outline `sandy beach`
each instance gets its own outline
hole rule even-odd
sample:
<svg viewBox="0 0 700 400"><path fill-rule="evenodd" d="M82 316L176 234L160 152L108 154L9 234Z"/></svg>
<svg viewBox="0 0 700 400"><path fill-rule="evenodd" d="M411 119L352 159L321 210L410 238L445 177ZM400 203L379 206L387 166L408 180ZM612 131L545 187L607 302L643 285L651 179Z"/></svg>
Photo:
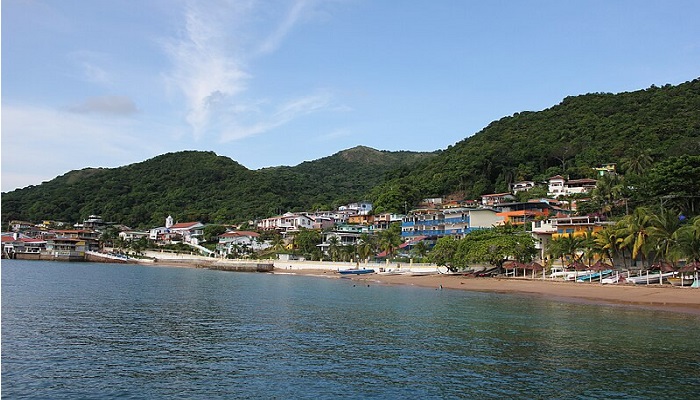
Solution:
<svg viewBox="0 0 700 400"><path fill-rule="evenodd" d="M700 288L676 287L669 284L654 285L580 283L569 281L516 278L499 278L495 277L479 278L469 276L437 274L429 275L387 275L374 273L365 275L339 275L337 268L348 268L348 266L331 266L327 263L319 263L323 268L306 268L302 265L286 268L291 262L277 262L272 274L313 276L336 279L349 279L373 285L409 285L447 290L466 290L538 297L552 301L624 306L682 313L700 316ZM203 267L212 260L205 258L162 259L163 254L154 254L161 257L156 263L148 263L155 266Z"/></svg>
<svg viewBox="0 0 700 400"><path fill-rule="evenodd" d="M478 278L455 275L430 275L420 276L368 274L347 278L369 284L392 285L410 285L447 290L463 290L533 296L555 301L608 305L618 305L691 314L700 316L700 289L685 287L675 287L671 285L635 285L627 284L609 285L543 280L534 280L518 278ZM291 273L281 270L274 273L320 276L340 279L341 275L331 271L311 270L295 270Z"/></svg>

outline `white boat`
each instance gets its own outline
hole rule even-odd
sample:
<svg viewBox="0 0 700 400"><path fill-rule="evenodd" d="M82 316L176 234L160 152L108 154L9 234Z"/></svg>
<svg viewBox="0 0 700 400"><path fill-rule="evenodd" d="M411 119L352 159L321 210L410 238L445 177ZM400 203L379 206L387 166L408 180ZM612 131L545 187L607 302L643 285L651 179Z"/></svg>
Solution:
<svg viewBox="0 0 700 400"><path fill-rule="evenodd" d="M670 272L666 273L660 273L648 274L632 277L628 277L624 280L628 283L639 284L654 284L659 283L662 279L670 277L674 275L674 272Z"/></svg>
<svg viewBox="0 0 700 400"><path fill-rule="evenodd" d="M566 277L569 273L574 271L569 271L561 267L551 267L551 273L547 276L551 279L562 278Z"/></svg>
<svg viewBox="0 0 700 400"><path fill-rule="evenodd" d="M690 276L679 276L675 277L670 277L666 279L674 286L691 286L694 282L695 281L694 277Z"/></svg>
<svg viewBox="0 0 700 400"><path fill-rule="evenodd" d="M620 273L604 278L600 281L604 284L616 284L622 282L624 282L626 277L627 277L627 273Z"/></svg>
<svg viewBox="0 0 700 400"><path fill-rule="evenodd" d="M591 270L585 270L583 271L568 271L568 273L564 276L564 280L571 281L577 280L579 277L589 275L595 272Z"/></svg>
<svg viewBox="0 0 700 400"><path fill-rule="evenodd" d="M382 275L400 275L406 272L399 269L388 269L390 270L386 270L378 272L377 274Z"/></svg>

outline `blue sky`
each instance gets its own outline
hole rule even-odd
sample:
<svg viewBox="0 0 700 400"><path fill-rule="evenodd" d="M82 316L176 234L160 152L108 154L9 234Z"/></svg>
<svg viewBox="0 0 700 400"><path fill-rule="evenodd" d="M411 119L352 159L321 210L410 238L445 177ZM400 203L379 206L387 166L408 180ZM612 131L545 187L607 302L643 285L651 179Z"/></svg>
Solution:
<svg viewBox="0 0 700 400"><path fill-rule="evenodd" d="M122 166L176 150L210 150L233 159L250 169L283 165L295 165L362 144L381 150L431 151L445 148L479 131L490 122L523 110L538 111L559 103L565 96L596 92L618 92L684 82L700 76L700 2L665 0L566 1L378 0L210 0L190 1L167 0L2 0L2 192L39 184L74 169Z"/></svg>

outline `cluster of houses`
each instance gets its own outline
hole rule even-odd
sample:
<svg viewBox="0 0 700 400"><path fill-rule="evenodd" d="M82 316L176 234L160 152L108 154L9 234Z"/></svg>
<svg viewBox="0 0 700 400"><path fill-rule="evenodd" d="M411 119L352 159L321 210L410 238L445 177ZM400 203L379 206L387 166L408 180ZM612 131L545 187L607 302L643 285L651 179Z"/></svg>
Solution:
<svg viewBox="0 0 700 400"><path fill-rule="evenodd" d="M515 202L515 193L532 189L537 185L532 181L518 182L511 185L511 192L483 195L479 201L450 201L440 198L425 199L418 208L412 210L405 215L373 213L372 203L366 202L349 204L332 211L289 213L251 222L257 231L243 230L232 227L219 236L215 251L203 246L205 225L200 222L175 222L171 216L166 217L164 226L153 228L148 231L135 231L123 226L104 222L100 216L91 215L81 223L73 225L49 221L37 224L21 221L10 221L7 232L2 234L2 257L14 258L76 260L84 259L89 252L100 250L100 237L107 226L117 227L121 241L127 242L145 239L156 244L184 243L203 253L215 257L241 256L269 248L273 244L262 240L259 232L272 231L279 232L287 244L291 243L295 234L303 229L315 229L322 233L321 251L327 253L331 243L343 246L357 244L362 236L387 229L394 223L400 223L403 242L398 251L408 254L415 245L422 241L429 247L440 237L449 236L460 238L474 230L507 224L532 228L528 231L534 237L543 259L549 240L560 235L567 235L599 230L609 223L596 217L572 216L572 206L556 199L573 194L585 194L595 188L596 179L568 180L561 176L553 176L548 183L548 197L524 202ZM599 174L614 173L614 165L598 168Z"/></svg>

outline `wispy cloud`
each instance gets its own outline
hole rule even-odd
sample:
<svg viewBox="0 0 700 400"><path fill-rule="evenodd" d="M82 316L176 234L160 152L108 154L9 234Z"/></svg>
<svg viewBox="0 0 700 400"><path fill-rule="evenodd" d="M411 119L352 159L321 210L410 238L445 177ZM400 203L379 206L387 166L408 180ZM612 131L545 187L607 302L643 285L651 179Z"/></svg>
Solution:
<svg viewBox="0 0 700 400"><path fill-rule="evenodd" d="M69 53L68 56L76 66L77 74L85 81L99 85L107 86L113 84L113 78L112 76L103 65L109 64L109 57L107 54L98 52L82 50Z"/></svg>
<svg viewBox="0 0 700 400"><path fill-rule="evenodd" d="M282 126L302 116L321 110L328 109L331 101L331 97L327 92L322 92L294 99L278 106L273 110L259 114L253 117L258 121L246 124L237 124L235 121L228 125L221 135L220 142L224 143L233 141L260 134Z"/></svg>
<svg viewBox="0 0 700 400"><path fill-rule="evenodd" d="M276 50L292 29L303 16L305 10L310 10L317 1L311 0L297 0L292 6L285 16L283 20L271 34L263 41L258 50L262 54L270 53Z"/></svg>
<svg viewBox="0 0 700 400"><path fill-rule="evenodd" d="M111 167L121 165L129 161L136 162L153 152L147 151L158 145L159 138L151 138L137 133L141 129L130 119L106 119L99 115L74 113L42 107L7 104L3 104L2 117L2 192L47 180L71 170L83 168L87 166L100 167Z"/></svg>
<svg viewBox="0 0 700 400"><path fill-rule="evenodd" d="M265 132L278 127L301 115L319 110L328 105L328 95L310 94L280 105L278 100L258 99L247 93L249 84L254 78L252 62L259 61L259 56L275 51L295 25L304 20L304 15L311 12L316 0L300 0L294 2L279 20L260 20L269 4L253 0L245 1L233 0L202 4L194 1L186 7L184 14L185 25L182 36L167 43L165 47L174 67L166 77L168 84L183 94L187 108L185 119L192 129L195 140L199 140L208 134L216 134L222 143ZM266 26L273 26L272 31ZM268 107L260 107L264 103Z"/></svg>
<svg viewBox="0 0 700 400"><path fill-rule="evenodd" d="M353 134L352 133L351 131L347 129L336 129L326 134L319 136L318 140L323 142L330 141L334 141L342 138L349 137Z"/></svg>
<svg viewBox="0 0 700 400"><path fill-rule="evenodd" d="M68 110L72 112L88 114L96 113L97 114L121 116L126 116L134 114L138 111L133 101L128 96L100 96L86 99L83 103L69 107Z"/></svg>
<svg viewBox="0 0 700 400"><path fill-rule="evenodd" d="M235 3L207 3L205 7L199 7L198 3L191 4L185 11L185 24L183 37L166 45L166 49L173 62L174 68L167 80L184 94L187 106L186 120L192 128L195 139L201 138L206 131L213 111L217 104L228 101L234 96L245 89L249 74L244 71L242 57L235 57L236 53L235 43L229 32L235 31L236 20L241 23L240 16L248 11L246 6L235 7ZM233 30L229 30L226 21L232 24Z"/></svg>

